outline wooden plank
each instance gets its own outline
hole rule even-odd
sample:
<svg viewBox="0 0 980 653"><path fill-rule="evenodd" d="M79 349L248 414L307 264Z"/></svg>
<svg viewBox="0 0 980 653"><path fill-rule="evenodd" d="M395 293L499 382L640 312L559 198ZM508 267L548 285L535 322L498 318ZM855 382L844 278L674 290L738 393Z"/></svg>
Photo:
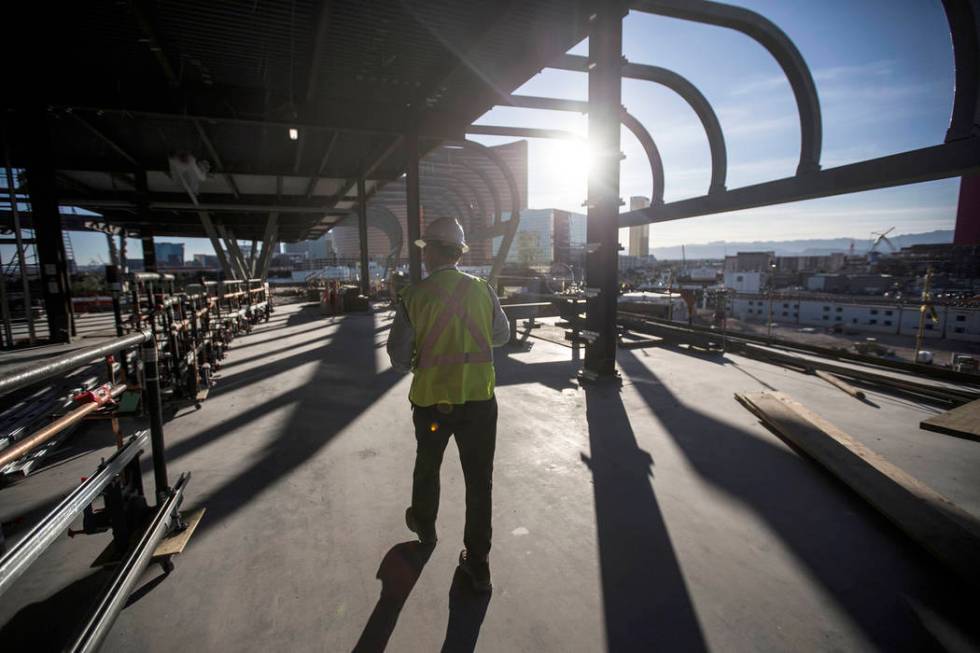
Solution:
<svg viewBox="0 0 980 653"><path fill-rule="evenodd" d="M179 554L185 549L189 540L204 514L206 508L202 507L184 516L187 526L182 532L172 534L161 541L153 555L153 559ZM121 554L115 548L114 544L111 540L90 566L93 568L116 565L121 562ZM131 546L138 538L139 534L136 533L130 543Z"/></svg>
<svg viewBox="0 0 980 653"><path fill-rule="evenodd" d="M777 392L761 392L750 394L736 394L736 399L755 414L785 440L821 464L956 574L980 587L980 522L972 515L959 508L948 499L855 440L849 435L787 396Z"/></svg>
<svg viewBox="0 0 980 653"><path fill-rule="evenodd" d="M836 387L851 396L863 400L865 396L864 392L855 388L841 379L830 373L819 370L814 370L814 374L818 377Z"/></svg>
<svg viewBox="0 0 980 653"><path fill-rule="evenodd" d="M183 516L187 527L180 532L172 534L161 541L154 553L153 558L179 554L186 548L188 542L194 531L201 520L205 512L205 508L201 507L190 513Z"/></svg>
<svg viewBox="0 0 980 653"><path fill-rule="evenodd" d="M923 429L964 438L980 440L980 399L927 419L920 423L920 427Z"/></svg>

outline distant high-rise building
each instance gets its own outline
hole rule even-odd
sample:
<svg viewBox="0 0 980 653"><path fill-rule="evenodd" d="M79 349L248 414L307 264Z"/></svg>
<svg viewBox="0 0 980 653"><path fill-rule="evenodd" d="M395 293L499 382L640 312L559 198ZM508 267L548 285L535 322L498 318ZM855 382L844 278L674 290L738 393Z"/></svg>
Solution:
<svg viewBox="0 0 980 653"><path fill-rule="evenodd" d="M636 257L649 255L649 224L634 226L629 227L629 244L628 255ZM630 199L630 211L636 210L648 207L651 204L648 198L641 196L632 196Z"/></svg>
<svg viewBox="0 0 980 653"><path fill-rule="evenodd" d="M195 266L210 269L218 269L220 265L217 255L201 254L194 254L193 259Z"/></svg>
<svg viewBox="0 0 980 653"><path fill-rule="evenodd" d="M569 263L575 258L575 253L584 247L586 236L586 216L555 209L531 209L521 213L519 227L507 256L507 262L529 265L549 265L554 262ZM493 240L492 252L495 256L502 240L499 236Z"/></svg>
<svg viewBox="0 0 980 653"><path fill-rule="evenodd" d="M158 265L173 267L179 267L183 266L184 260L184 243L158 242L154 242L154 249L156 260Z"/></svg>

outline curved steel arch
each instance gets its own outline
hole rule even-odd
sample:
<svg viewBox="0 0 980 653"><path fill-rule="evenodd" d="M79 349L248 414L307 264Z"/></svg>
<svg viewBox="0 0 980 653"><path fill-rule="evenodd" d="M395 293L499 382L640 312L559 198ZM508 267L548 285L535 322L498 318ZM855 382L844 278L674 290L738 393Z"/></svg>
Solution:
<svg viewBox="0 0 980 653"><path fill-rule="evenodd" d="M427 159L424 164L431 167L426 173L428 176L437 178L462 187L472 195L473 202L462 193L455 192L471 206L475 203L479 214L481 224L488 214L481 195L470 181L453 172L461 167L453 162Z"/></svg>
<svg viewBox="0 0 980 653"><path fill-rule="evenodd" d="M512 208L509 220L505 223L498 223L483 236L492 235L498 228L502 228L502 240L488 276L488 282L494 286L502 269L520 221L520 213L521 199L517 184L512 172L496 151L477 142L468 140L449 142L449 144L461 145L464 149L483 155L490 159L503 175L510 191Z"/></svg>
<svg viewBox="0 0 980 653"><path fill-rule="evenodd" d="M954 55L955 77L955 90L949 127L945 139L947 143L953 141L980 135L980 2L976 0L943 0L942 4L950 27Z"/></svg>
<svg viewBox="0 0 980 653"><path fill-rule="evenodd" d="M801 131L801 148L797 175L819 171L822 142L822 130L821 111L815 85L810 71L796 46L780 28L760 14L746 9L704 0L632 0L629 7L639 11L732 29L743 33L762 45L775 59L782 69L790 84L797 104Z"/></svg>
<svg viewBox="0 0 980 653"><path fill-rule="evenodd" d="M634 134L645 151L651 170L652 182L651 203L655 205L663 203L665 179L663 163L658 149L652 137L640 121L623 108L621 112L621 123ZM511 95L510 100L510 106L525 108L567 111L572 111L584 114L588 112L588 102L583 101L519 95ZM581 57L583 64L583 70L587 70L587 61L586 57ZM724 145L722 141L722 160L724 161ZM715 169L713 164L713 178Z"/></svg>
<svg viewBox="0 0 980 653"><path fill-rule="evenodd" d="M460 164L465 168L478 176L487 188L491 198L494 208L493 220L492 224L496 225L500 224L502 217L502 205L499 190L494 182L484 170L476 166L465 160L461 160Z"/></svg>

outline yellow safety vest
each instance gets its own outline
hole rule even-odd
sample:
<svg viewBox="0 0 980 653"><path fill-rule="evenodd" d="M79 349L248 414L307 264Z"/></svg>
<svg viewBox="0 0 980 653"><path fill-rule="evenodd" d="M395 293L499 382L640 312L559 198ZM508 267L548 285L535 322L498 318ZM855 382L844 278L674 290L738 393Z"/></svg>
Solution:
<svg viewBox="0 0 980 653"><path fill-rule="evenodd" d="M495 377L491 351L493 308L489 287L485 281L454 269L444 269L434 273L419 283L404 289L402 298L415 333L412 383L409 398L417 406L430 406L441 403L460 404L470 401L487 400L493 396Z"/></svg>

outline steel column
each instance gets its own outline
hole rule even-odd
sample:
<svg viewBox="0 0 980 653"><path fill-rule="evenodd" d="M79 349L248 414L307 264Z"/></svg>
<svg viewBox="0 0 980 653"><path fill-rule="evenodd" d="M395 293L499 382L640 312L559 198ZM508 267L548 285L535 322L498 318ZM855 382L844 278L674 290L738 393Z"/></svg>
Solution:
<svg viewBox="0 0 980 653"><path fill-rule="evenodd" d="M151 272L157 271L157 263L155 253L155 248L154 233L152 228L143 228L141 231L141 239L144 271Z"/></svg>
<svg viewBox="0 0 980 653"><path fill-rule="evenodd" d="M257 276L261 279L266 279L268 268L272 255L272 249L278 225L278 213L273 211L268 218L262 241L262 251L257 263Z"/></svg>
<svg viewBox="0 0 980 653"><path fill-rule="evenodd" d="M368 255L367 220L367 209L366 186L364 178L362 177L357 179L358 213L358 223L361 277L360 281L361 291L363 295L368 295L370 291L369 262Z"/></svg>
<svg viewBox="0 0 980 653"><path fill-rule="evenodd" d="M415 243L421 236L420 190L419 177L419 163L418 136L414 134L409 134L404 139L406 154L406 192L408 253L411 283L421 282L421 252Z"/></svg>
<svg viewBox="0 0 980 653"><path fill-rule="evenodd" d="M0 311L2 311L2 318L6 345L10 348L14 348L14 341L12 331L10 309L7 296L7 288L6 275L2 273L3 269L3 264L2 257L0 257Z"/></svg>
<svg viewBox="0 0 980 653"><path fill-rule="evenodd" d="M29 280L27 276L25 245L22 238L19 210L17 200L17 196L9 154L9 144L5 130L5 150L6 178L13 222L14 234L16 242L18 263L21 279L25 317L27 322L29 338L29 344L34 345L36 337Z"/></svg>
<svg viewBox="0 0 980 653"><path fill-rule="evenodd" d="M146 170L138 170L135 174L136 195L137 201L137 210L140 218L145 221L150 222L149 196ZM147 272L157 272L157 264L155 252L154 233L152 227L147 227L140 230L143 260L143 269Z"/></svg>
<svg viewBox="0 0 980 653"><path fill-rule="evenodd" d="M211 243L217 257L223 273L227 279L235 279L236 277L233 269L230 265L213 223L208 212L203 210L198 212L199 217L206 233Z"/></svg>
<svg viewBox="0 0 980 653"><path fill-rule="evenodd" d="M162 402L160 390L159 367L159 352L157 346L155 331L151 338L143 342L141 350L144 367L144 386L143 400L150 422L151 444L156 495L158 502L162 502L170 490L169 486L166 463L164 438ZM151 315L151 325L156 321Z"/></svg>
<svg viewBox="0 0 980 653"><path fill-rule="evenodd" d="M619 210L621 78L622 52L622 19L625 11L616 1L601 4L595 16L589 39L589 58L592 66L588 74L589 102L588 134L593 163L588 182L586 282L589 289L587 303L587 323L595 338L586 348L582 378L588 380L616 377L616 316L618 293L618 214Z"/></svg>
<svg viewBox="0 0 980 653"><path fill-rule="evenodd" d="M29 130L34 137L28 156L27 174L43 294L51 342L71 342L71 301L69 280L57 194L57 185L46 115L42 110L31 114Z"/></svg>

